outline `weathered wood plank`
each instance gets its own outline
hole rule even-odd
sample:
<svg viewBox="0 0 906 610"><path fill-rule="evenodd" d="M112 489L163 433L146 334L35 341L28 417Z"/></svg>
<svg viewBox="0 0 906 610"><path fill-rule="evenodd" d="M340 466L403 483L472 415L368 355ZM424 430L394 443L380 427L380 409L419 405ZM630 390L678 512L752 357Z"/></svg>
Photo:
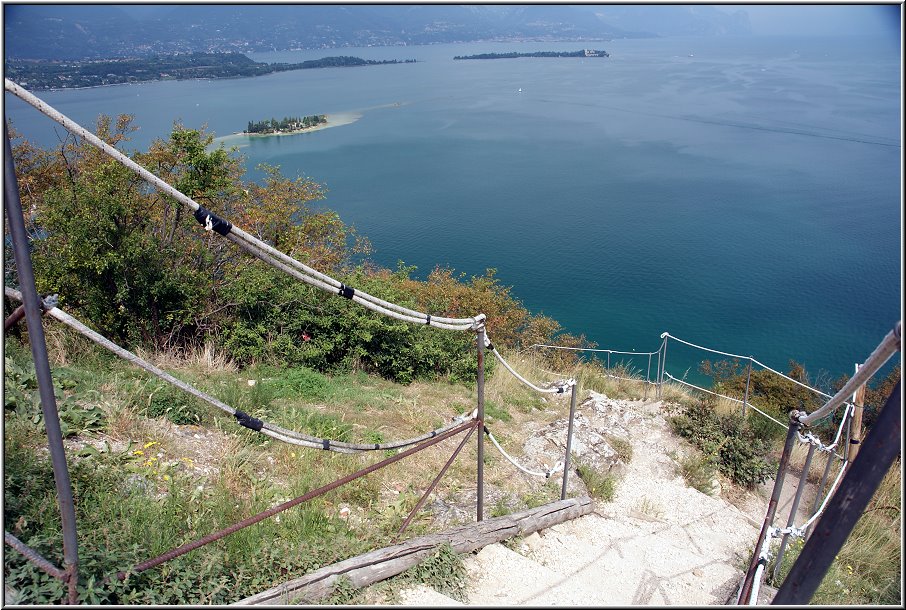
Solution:
<svg viewBox="0 0 906 610"><path fill-rule="evenodd" d="M457 527L448 531L419 537L402 543L374 551L333 564L239 601L235 605L279 604L316 601L330 594L338 577L345 575L355 587L363 587L396 575L419 563L441 544L449 543L456 552L462 554L471 552L493 543L519 535L525 535L589 513L593 510L592 499L585 497L562 500L524 511Z"/></svg>

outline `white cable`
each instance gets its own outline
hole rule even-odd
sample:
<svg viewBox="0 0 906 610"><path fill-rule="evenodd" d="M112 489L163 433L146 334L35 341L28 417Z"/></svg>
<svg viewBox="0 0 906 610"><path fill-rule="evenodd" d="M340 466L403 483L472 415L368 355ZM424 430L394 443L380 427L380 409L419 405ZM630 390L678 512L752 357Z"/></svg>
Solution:
<svg viewBox="0 0 906 610"><path fill-rule="evenodd" d="M562 461L558 462L552 469L547 472L538 472L529 470L517 463L500 445L494 437L492 433L486 429L485 430L488 436L494 445L504 457L508 461L517 468L528 475L540 477L549 478L556 472L562 469L564 465Z"/></svg>
<svg viewBox="0 0 906 610"><path fill-rule="evenodd" d="M486 333L485 338L485 347L490 349L495 356L508 371L514 376L527 386L540 393L565 393L566 388L573 386L576 383L574 379L567 379L563 385L546 388L542 388L533 384L522 376L511 367L493 345Z"/></svg>
<svg viewBox="0 0 906 610"><path fill-rule="evenodd" d="M836 491L837 488L846 470L844 462L841 466L840 470L832 486L821 505L814 515L799 528L800 530L804 531L810 527L818 517L822 514L825 509L827 504Z"/></svg>
<svg viewBox="0 0 906 610"><path fill-rule="evenodd" d="M743 401L708 390L676 378L664 371L664 375L672 380L684 385L727 399L734 402L742 404ZM788 429L788 426L759 409L750 402L745 404L766 418L776 423L786 429Z"/></svg>
<svg viewBox="0 0 906 610"><path fill-rule="evenodd" d="M857 388L867 382L887 361L891 356L901 348L901 321L898 321L895 327L886 335L875 349L842 388L823 406L811 414L800 416L800 421L805 425L810 425L835 410L839 405L844 403L847 396L852 395Z"/></svg>
<svg viewBox="0 0 906 610"><path fill-rule="evenodd" d="M543 344L534 344L525 349L530 349L538 347L566 350L579 351L604 352L613 354L630 355L639 355L644 356L657 354L659 352L631 352L592 348L580 348L563 346L559 346Z"/></svg>

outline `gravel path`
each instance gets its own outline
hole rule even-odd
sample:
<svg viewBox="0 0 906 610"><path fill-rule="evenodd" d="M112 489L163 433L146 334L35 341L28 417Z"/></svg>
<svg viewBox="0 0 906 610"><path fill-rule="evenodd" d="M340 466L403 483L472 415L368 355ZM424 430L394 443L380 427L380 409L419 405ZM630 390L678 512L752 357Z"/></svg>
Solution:
<svg viewBox="0 0 906 610"><path fill-rule="evenodd" d="M674 456L683 451L683 443L672 434L664 417L661 404L612 400L594 394L578 409L585 419L585 427L604 435L619 428L616 423L626 422L633 451L631 460L621 468L621 477L613 502L599 503L596 512L533 534L524 539L491 545L464 559L469 578L468 605L723 605L736 591L764 517L770 486L734 499L743 511L719 496L710 496L689 487L676 472ZM440 598L422 588L402 592L402 605L459 605L453 600ZM789 489L781 505L789 505L793 489Z"/></svg>

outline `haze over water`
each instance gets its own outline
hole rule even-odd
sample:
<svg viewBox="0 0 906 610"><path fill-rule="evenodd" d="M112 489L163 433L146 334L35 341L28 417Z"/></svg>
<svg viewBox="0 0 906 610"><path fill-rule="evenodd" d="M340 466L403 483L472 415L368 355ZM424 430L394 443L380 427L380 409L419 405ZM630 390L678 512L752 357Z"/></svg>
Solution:
<svg viewBox="0 0 906 610"><path fill-rule="evenodd" d="M373 242L375 262L393 268L400 259L424 276L437 264L473 275L492 267L529 309L556 318L566 329L614 350L654 351L663 332L723 351L750 355L781 371L795 358L813 373L850 374L901 317L901 165L900 50L870 38L804 38L756 36L745 38L666 38L587 43L488 43L253 54L257 61L297 61L339 54L378 59L419 59L417 64L287 72L253 79L168 82L38 94L77 122L91 126L98 114L133 113L140 130L126 148L145 149L153 138L166 136L175 118L194 129L204 123L220 137L242 130L248 121L312 114L361 115L352 123L307 134L276 138L225 138L228 145L239 145L251 171L259 162L280 165L285 175L304 174L328 186L328 206ZM607 49L611 58L454 61L452 56L506 51L577 50L585 46ZM57 141L50 122L7 94L7 112L20 132L46 146ZM667 371L679 378L706 355L671 343ZM632 363L644 373L645 358Z"/></svg>

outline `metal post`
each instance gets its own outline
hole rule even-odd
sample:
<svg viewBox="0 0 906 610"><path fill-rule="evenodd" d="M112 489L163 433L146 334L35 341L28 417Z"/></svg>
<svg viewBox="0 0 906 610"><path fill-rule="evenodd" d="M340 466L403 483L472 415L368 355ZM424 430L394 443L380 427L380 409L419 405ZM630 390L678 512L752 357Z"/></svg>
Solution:
<svg viewBox="0 0 906 610"><path fill-rule="evenodd" d="M814 444L810 444L808 452L800 478L799 483L790 511L786 527L789 528L794 524L801 498L807 484L807 479L816 447ZM778 582L782 560L784 554L788 543L790 534L783 535L779 549L776 558L774 569L772 575L772 582Z"/></svg>
<svg viewBox="0 0 906 610"><path fill-rule="evenodd" d="M744 398L742 406L742 415L743 419L747 416L747 405L750 389L750 383L752 362L752 358L750 355L749 360L747 367L747 376L745 389Z"/></svg>
<svg viewBox="0 0 906 610"><path fill-rule="evenodd" d="M852 428L848 427L847 441L846 448L848 452L849 461L854 460L858 455L862 434L862 422L864 410L865 385L864 384L856 390L853 397L854 407L854 411L849 423ZM855 364L855 372L858 373L859 365Z"/></svg>
<svg viewBox="0 0 906 610"><path fill-rule="evenodd" d="M661 398L665 397L664 396L664 391L663 387L664 383L664 376L667 372L667 337L664 337L664 358L661 362Z"/></svg>
<svg viewBox="0 0 906 610"><path fill-rule="evenodd" d="M657 362L655 380L656 387L655 391L655 395L656 399L660 399L660 381L661 359L661 352L663 348L663 344L657 349Z"/></svg>
<svg viewBox="0 0 906 610"><path fill-rule="evenodd" d="M754 549L753 555L746 573L737 603L741 605L747 604L752 590L752 586L759 559L759 554L768 532L773 523L779 501L790 456L798 432L802 425L798 418L801 412L795 410L791 410L789 417L790 423L779 465L777 475L765 518L756 543Z"/></svg>
<svg viewBox="0 0 906 610"><path fill-rule="evenodd" d="M863 448L844 476L837 491L828 503L823 516L818 520L812 536L808 540L772 602L778 605L805 605L810 601L830 566L900 451L902 415L901 410L901 382L898 381L893 391L887 400L876 422L864 439Z"/></svg>
<svg viewBox="0 0 906 610"><path fill-rule="evenodd" d="M477 359L477 414L478 424L483 430L485 417L484 406L484 388L485 382L484 373L485 340L486 336L484 324L477 329L478 354ZM483 521L484 497L483 467L484 463L484 434L479 434L477 444L477 521Z"/></svg>
<svg viewBox="0 0 906 610"><path fill-rule="evenodd" d="M646 372L646 379L644 395L644 400L647 401L647 396L649 388L650 382L650 369L652 357L651 352L647 355L649 356L648 361L648 366Z"/></svg>
<svg viewBox="0 0 906 610"><path fill-rule="evenodd" d="M816 490L816 494L811 513L812 516L817 512L826 482L835 457L835 453L832 451L827 452L827 461L819 484ZM805 529L805 536L806 540L810 537L812 529L812 525Z"/></svg>
<svg viewBox="0 0 906 610"><path fill-rule="evenodd" d="M577 388L577 384L573 383L572 387L569 416L564 465L564 469L561 496L561 500L565 500L567 490L568 476L570 468L571 449L574 424L574 417L576 405Z"/></svg>
<svg viewBox="0 0 906 610"><path fill-rule="evenodd" d="M4 123L5 158L4 171L4 201L8 224L13 244L14 255L23 302L29 337L41 402L62 522L64 566L68 582L68 603L77 604L78 560L78 545L73 497L50 370L41 316L41 305L34 282L34 275L29 248L7 127Z"/></svg>
<svg viewBox="0 0 906 610"><path fill-rule="evenodd" d="M610 367L611 369L610 362L610 358L611 352L609 349L607 352L607 367L608 375L610 372Z"/></svg>

